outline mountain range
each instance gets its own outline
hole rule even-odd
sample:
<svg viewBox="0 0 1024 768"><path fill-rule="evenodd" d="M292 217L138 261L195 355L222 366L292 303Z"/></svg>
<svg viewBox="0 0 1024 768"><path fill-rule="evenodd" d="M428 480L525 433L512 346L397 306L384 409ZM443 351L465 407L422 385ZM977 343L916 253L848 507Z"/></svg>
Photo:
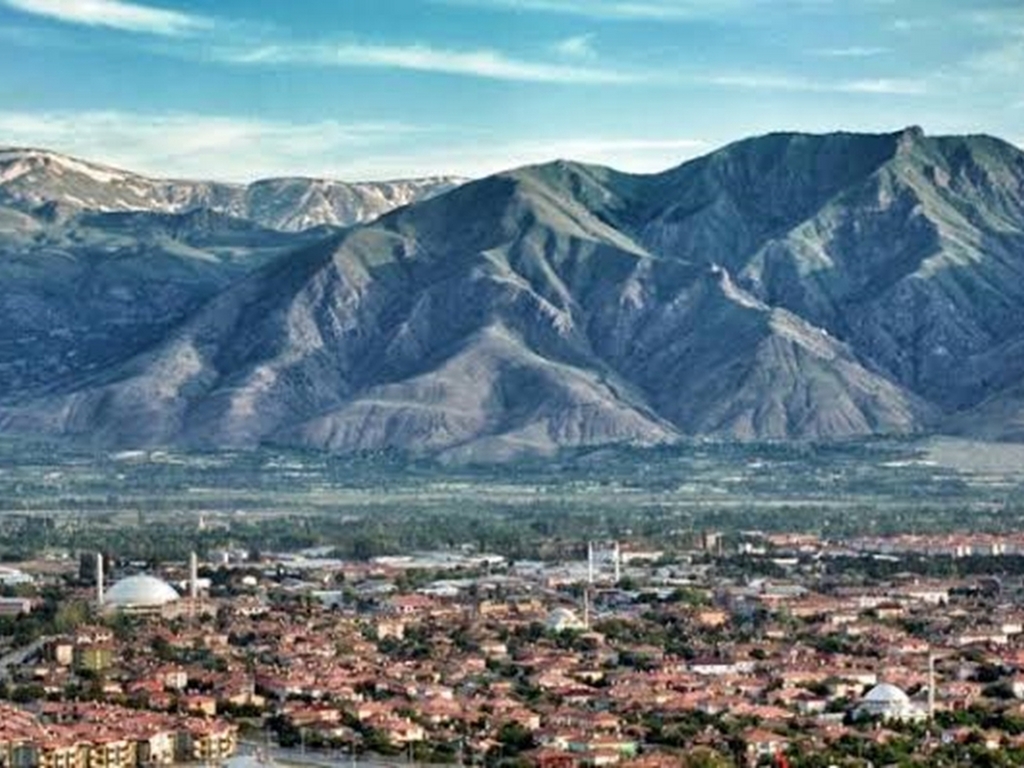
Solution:
<svg viewBox="0 0 1024 768"><path fill-rule="evenodd" d="M154 213L182 213L200 208L248 220L260 227L294 233L317 226L345 226L370 221L391 210L448 191L466 180L455 176L363 183L347 183L334 180L298 177L263 179L246 185L203 181L150 179L145 176L43 150L20 148L0 149L0 205L25 210L56 201L68 209L101 212L144 211Z"/></svg>
<svg viewBox="0 0 1024 768"><path fill-rule="evenodd" d="M572 446L613 443L652 444L693 436L748 440L835 440L867 435L947 432L996 439L1024 440L1024 152L988 136L933 137L911 128L891 134L773 134L741 141L663 173L641 176L565 161L514 170L476 181L397 182L385 208L343 219L334 206L300 204L338 182L274 181L240 187L188 182L157 182L41 151L0 150L0 430L79 436L104 446L248 447L267 442L342 451L394 448L460 460L500 460Z"/></svg>

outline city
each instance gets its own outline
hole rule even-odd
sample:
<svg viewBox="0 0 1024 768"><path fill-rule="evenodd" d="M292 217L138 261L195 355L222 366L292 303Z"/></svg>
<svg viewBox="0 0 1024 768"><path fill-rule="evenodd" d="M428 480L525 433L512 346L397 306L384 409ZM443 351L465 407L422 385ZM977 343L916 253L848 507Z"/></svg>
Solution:
<svg viewBox="0 0 1024 768"><path fill-rule="evenodd" d="M1024 763L1024 2L1006 0L0 0L0 768L1010 768Z"/></svg>
<svg viewBox="0 0 1024 768"><path fill-rule="evenodd" d="M454 763L565 765L826 765L866 758L877 764L914 754L926 763L1011 764L1024 754L1024 580L1024 535L975 534L865 537L828 541L813 535L698 532L684 549L640 550L624 541L565 542L576 557L531 562L460 548L356 561L337 559L330 548L262 554L227 549L145 573L142 563L94 554L72 559L44 559L0 570L3 641L3 697L9 699L0 728L0 756L10 768L124 767L224 760L239 752L327 764L353 759Z"/></svg>

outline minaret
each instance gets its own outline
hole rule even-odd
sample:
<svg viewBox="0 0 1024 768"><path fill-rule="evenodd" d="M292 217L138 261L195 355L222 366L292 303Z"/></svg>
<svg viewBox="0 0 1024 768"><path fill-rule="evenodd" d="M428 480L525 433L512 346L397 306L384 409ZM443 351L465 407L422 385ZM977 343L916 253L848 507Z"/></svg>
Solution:
<svg viewBox="0 0 1024 768"><path fill-rule="evenodd" d="M588 585L592 585L594 581L594 552L593 541L588 541L587 547L588 569L587 573L588 575L587 581Z"/></svg>
<svg viewBox="0 0 1024 768"><path fill-rule="evenodd" d="M105 601L104 588L104 558L102 553L96 553L96 587L97 607L102 609Z"/></svg>
<svg viewBox="0 0 1024 768"><path fill-rule="evenodd" d="M613 545L614 578L614 582L617 586L620 581L621 575L621 555L619 542L615 541Z"/></svg>
<svg viewBox="0 0 1024 768"><path fill-rule="evenodd" d="M928 659L928 719L930 723L934 722L936 693L935 688L936 683L935 672L935 654L930 652Z"/></svg>
<svg viewBox="0 0 1024 768"><path fill-rule="evenodd" d="M590 617L591 611L591 601L590 586L589 584L584 587L584 616L583 620L585 629L589 632L591 621Z"/></svg>
<svg viewBox="0 0 1024 768"><path fill-rule="evenodd" d="M196 552L192 551L190 555L189 566L189 585L190 597L193 603L197 602L198 596L198 561Z"/></svg>

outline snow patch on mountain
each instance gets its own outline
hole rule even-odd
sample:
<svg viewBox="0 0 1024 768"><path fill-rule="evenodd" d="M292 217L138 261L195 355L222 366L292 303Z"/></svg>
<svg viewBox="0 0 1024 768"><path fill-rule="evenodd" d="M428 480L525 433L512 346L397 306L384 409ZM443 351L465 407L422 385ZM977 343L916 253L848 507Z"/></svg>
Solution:
<svg viewBox="0 0 1024 768"><path fill-rule="evenodd" d="M347 226L370 221L394 209L444 193L465 182L459 177L432 177L417 179L349 183L335 180L308 178L276 178L259 180L248 185L203 181L154 179L45 150L28 148L0 148L0 203L27 211L49 202L97 212L144 211L158 213L182 213L199 207L252 221L260 226L294 233L320 226Z"/></svg>

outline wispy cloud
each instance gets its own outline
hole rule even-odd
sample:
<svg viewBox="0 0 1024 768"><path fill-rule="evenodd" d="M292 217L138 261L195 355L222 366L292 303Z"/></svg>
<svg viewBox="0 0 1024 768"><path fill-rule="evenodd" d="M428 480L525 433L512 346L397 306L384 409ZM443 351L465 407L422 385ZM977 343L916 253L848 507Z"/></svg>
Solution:
<svg viewBox="0 0 1024 768"><path fill-rule="evenodd" d="M583 34L566 38L557 42L554 48L555 52L561 56L568 58L579 59L592 59L597 56L592 44L594 34Z"/></svg>
<svg viewBox="0 0 1024 768"><path fill-rule="evenodd" d="M883 78L830 81L787 75L735 74L721 74L702 77L696 79L704 84L758 90L797 91L812 92L890 95L921 95L927 92L927 84L924 80L893 78Z"/></svg>
<svg viewBox="0 0 1024 768"><path fill-rule="evenodd" d="M677 153L681 151L688 152L706 147L707 143L701 139L687 138L587 138L583 139L557 139L552 141L518 146L521 151L540 154L549 158L556 157L578 160L586 160L592 157L614 155L620 153L658 153L666 151Z"/></svg>
<svg viewBox="0 0 1024 768"><path fill-rule="evenodd" d="M184 48L166 48L167 52L177 56L197 57L236 65L296 65L402 69L510 81L575 84L603 84L632 83L646 79L645 75L574 63L518 58L490 48L459 50L427 44L400 44L349 42L334 44L314 42L277 42L280 36L272 31L260 36L270 41L254 45L237 33L247 22L239 20L216 24L224 39L217 48L209 49L210 38ZM214 22L206 17L118 0L0 0L0 4L28 13L74 24L177 37L214 28ZM589 35L567 38L558 48L559 55L580 59L593 58ZM31 42L22 35L19 42Z"/></svg>
<svg viewBox="0 0 1024 768"><path fill-rule="evenodd" d="M364 176L377 178L393 174L393 164L398 163L400 168L416 168L416 175L451 173L469 177L479 177L517 167L553 161L560 158L608 166L624 171L639 173L661 171L707 151L709 144L704 140L687 137L650 138L622 137L581 137L563 136L527 141L511 142L467 140L457 148L441 148L416 151L410 154L375 158L362 158Z"/></svg>
<svg viewBox="0 0 1024 768"><path fill-rule="evenodd" d="M891 21L888 26L891 31L903 33L913 32L933 26L933 20L928 18L898 18Z"/></svg>
<svg viewBox="0 0 1024 768"><path fill-rule="evenodd" d="M831 89L838 92L891 95L922 95L928 92L928 87L926 82L922 80L894 78L876 78L845 81L837 84Z"/></svg>
<svg viewBox="0 0 1024 768"><path fill-rule="evenodd" d="M1012 43L993 48L968 60L967 64L972 72L998 76L1008 76L1018 78L1024 73L1024 43Z"/></svg>
<svg viewBox="0 0 1024 768"><path fill-rule="evenodd" d="M302 123L192 114L144 114L115 111L54 112L26 112L0 111L0 145L43 147L152 175L245 180L268 175L321 175L328 171L344 175L348 159L388 146L397 146L430 129L392 122L347 124L334 121Z"/></svg>
<svg viewBox="0 0 1024 768"><path fill-rule="evenodd" d="M625 20L681 20L714 17L752 5L755 0L438 0L449 4L468 5L520 11L531 11L588 17L598 19Z"/></svg>
<svg viewBox="0 0 1024 768"><path fill-rule="evenodd" d="M965 18L976 29L991 39L990 48L968 58L966 64L972 76L984 75L999 78L1010 78L1019 79L1024 69L1024 9L1004 9L1000 11L977 11L966 14Z"/></svg>
<svg viewBox="0 0 1024 768"><path fill-rule="evenodd" d="M107 111L63 112L28 112L0 111L0 146L28 146L46 148L152 176L249 181L261 177L299 175L359 180L449 174L477 177L519 166L563 158L602 164L634 172L662 170L706 150L706 142L690 137L556 137L526 141L503 142L487 134L465 133L458 142L425 140L443 129L450 136L450 127L417 126L390 122L345 124L332 121L305 123L191 114L149 114Z"/></svg>
<svg viewBox="0 0 1024 768"><path fill-rule="evenodd" d="M691 83L764 90L906 95L924 94L927 90L925 81L905 78L882 78L829 81L785 74L707 73L679 73L621 70L589 64L585 60L595 58L589 34L567 38L556 45L563 57L580 59L575 63L533 61L515 58L494 50L458 51L421 45L402 46L366 44L310 44L270 45L254 48L225 48L216 52L214 57L229 64L255 66L297 65L331 67L392 68L508 81L592 85L641 84L668 86Z"/></svg>
<svg viewBox="0 0 1024 768"><path fill-rule="evenodd" d="M643 75L616 71L610 69L518 59L492 49L464 51L437 48L425 45L387 45L351 43L334 45L321 44L270 45L252 49L229 49L220 51L217 55L222 61L243 65L272 65L289 64L319 66L390 68L510 81L574 84L621 84L638 82L647 78Z"/></svg>
<svg viewBox="0 0 1024 768"><path fill-rule="evenodd" d="M169 36L179 36L209 28L212 24L210 20L204 17L183 12L118 0L0 0L6 6L26 13L49 18L68 23L97 27L105 27L124 31Z"/></svg>
<svg viewBox="0 0 1024 768"><path fill-rule="evenodd" d="M813 55L830 58L864 58L878 56L887 53L890 49L883 47L855 46L850 47L826 48L814 49L809 52Z"/></svg>
<svg viewBox="0 0 1024 768"><path fill-rule="evenodd" d="M1016 8L992 9L968 12L965 16L966 20L975 27L998 36L1024 38L1024 8Z"/></svg>

